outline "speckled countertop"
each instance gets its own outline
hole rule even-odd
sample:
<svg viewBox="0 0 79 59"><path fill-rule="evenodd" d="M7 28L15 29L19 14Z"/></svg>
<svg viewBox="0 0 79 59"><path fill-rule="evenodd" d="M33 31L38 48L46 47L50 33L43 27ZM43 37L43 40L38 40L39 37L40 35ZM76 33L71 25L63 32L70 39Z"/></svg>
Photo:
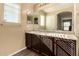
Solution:
<svg viewBox="0 0 79 59"><path fill-rule="evenodd" d="M70 32L68 32L64 31L66 32L58 31L59 32L55 31L51 32L47 31L28 31L25 33L30 33L38 35L42 35L55 37L68 39L77 40L78 40L76 36L75 37L74 33Z"/></svg>

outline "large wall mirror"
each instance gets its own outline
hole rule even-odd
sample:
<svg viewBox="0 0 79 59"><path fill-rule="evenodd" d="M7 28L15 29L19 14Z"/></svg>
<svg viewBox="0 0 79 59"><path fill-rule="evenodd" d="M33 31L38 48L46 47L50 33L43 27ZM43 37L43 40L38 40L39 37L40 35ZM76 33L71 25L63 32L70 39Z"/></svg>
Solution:
<svg viewBox="0 0 79 59"><path fill-rule="evenodd" d="M73 12L74 12L74 7L73 7L73 4L56 4L55 6L53 6L53 4L48 5L49 7L43 7L43 8L41 7L41 9L39 9L38 10L34 12L34 14L33 14L33 19L32 18L33 22L30 22L30 23L33 23L33 30L44 30L44 31L61 31L64 32L64 31L68 31L69 32L70 31L70 32L73 32L74 31L74 27L73 27L74 26L73 23L74 23L73 20L74 20L74 17L73 17L74 13ZM57 7L57 8L54 8L54 7ZM28 18L29 19L29 18ZM30 21L30 20L29 21Z"/></svg>
<svg viewBox="0 0 79 59"><path fill-rule="evenodd" d="M72 23L72 12L68 11L63 11L65 12L61 12L59 13L54 15L52 14L48 14L44 12L45 13L39 14L39 16L33 19L35 20L34 23L35 24L37 24L39 29L39 30L43 30L47 31L45 30L50 31L55 31L59 30L64 31L72 31L72 26L73 28ZM35 27L34 30L36 29Z"/></svg>

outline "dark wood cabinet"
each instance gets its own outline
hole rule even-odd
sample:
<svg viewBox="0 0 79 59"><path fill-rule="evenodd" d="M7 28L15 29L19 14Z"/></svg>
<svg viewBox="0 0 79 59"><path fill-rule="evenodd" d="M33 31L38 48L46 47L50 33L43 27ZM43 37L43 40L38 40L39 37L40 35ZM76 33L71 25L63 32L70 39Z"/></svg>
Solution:
<svg viewBox="0 0 79 59"><path fill-rule="evenodd" d="M28 33L27 34L26 32L25 37L26 35L25 40L26 38L25 43L26 47L31 49L31 45L32 41L31 42L32 37L31 39L32 34Z"/></svg>
<svg viewBox="0 0 79 59"><path fill-rule="evenodd" d="M53 38L45 36L41 36L41 40L40 38L41 42L41 54L48 55L50 56L53 55L53 42L52 44Z"/></svg>
<svg viewBox="0 0 79 59"><path fill-rule="evenodd" d="M32 34L31 39L32 39L31 42L32 42L31 45L33 50L39 53L40 53L40 44L41 40L40 42L40 36L38 35Z"/></svg>
<svg viewBox="0 0 79 59"><path fill-rule="evenodd" d="M55 38L55 48L54 46L55 50L55 55L58 56L76 56L76 40L72 40L60 38Z"/></svg>
<svg viewBox="0 0 79 59"><path fill-rule="evenodd" d="M50 37L39 35L32 34L26 33L26 47L29 48L30 48L35 51L42 54L43 55L53 55L53 47L52 38Z"/></svg>
<svg viewBox="0 0 79 59"><path fill-rule="evenodd" d="M56 56L75 56L76 54L76 40L66 39L62 38L58 38L49 36L39 35L28 33L26 33L26 43L25 43L27 48L29 48L36 52L37 52L43 55Z"/></svg>

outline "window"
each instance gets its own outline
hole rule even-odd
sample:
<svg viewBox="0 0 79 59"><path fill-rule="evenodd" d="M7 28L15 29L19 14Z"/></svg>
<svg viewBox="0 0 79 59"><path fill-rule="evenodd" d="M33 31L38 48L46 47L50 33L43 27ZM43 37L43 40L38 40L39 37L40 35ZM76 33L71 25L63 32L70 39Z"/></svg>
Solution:
<svg viewBox="0 0 79 59"><path fill-rule="evenodd" d="M71 21L69 20L65 20L64 22L63 20L64 30L71 31Z"/></svg>
<svg viewBox="0 0 79 59"><path fill-rule="evenodd" d="M42 14L40 17L40 25L43 26L45 25L45 18Z"/></svg>
<svg viewBox="0 0 79 59"><path fill-rule="evenodd" d="M69 30L70 22L64 22L64 30Z"/></svg>
<svg viewBox="0 0 79 59"><path fill-rule="evenodd" d="M20 5L18 4L14 4L16 3L12 4L9 3L7 4L8 3L4 4L4 18L5 22L6 22L19 23L20 21Z"/></svg>

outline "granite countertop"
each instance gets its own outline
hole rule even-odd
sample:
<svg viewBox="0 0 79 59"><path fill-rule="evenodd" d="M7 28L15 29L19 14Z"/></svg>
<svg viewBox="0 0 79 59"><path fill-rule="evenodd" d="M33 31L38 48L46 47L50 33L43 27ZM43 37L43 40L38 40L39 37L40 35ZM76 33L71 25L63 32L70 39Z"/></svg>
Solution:
<svg viewBox="0 0 79 59"><path fill-rule="evenodd" d="M59 31L61 32L55 32L57 31L53 32L40 31L29 31L25 33L30 33L38 35L42 35L55 37L63 38L75 40L78 40L76 36L72 33L70 32L71 33L67 32L69 33L65 32L67 33L63 32Z"/></svg>

